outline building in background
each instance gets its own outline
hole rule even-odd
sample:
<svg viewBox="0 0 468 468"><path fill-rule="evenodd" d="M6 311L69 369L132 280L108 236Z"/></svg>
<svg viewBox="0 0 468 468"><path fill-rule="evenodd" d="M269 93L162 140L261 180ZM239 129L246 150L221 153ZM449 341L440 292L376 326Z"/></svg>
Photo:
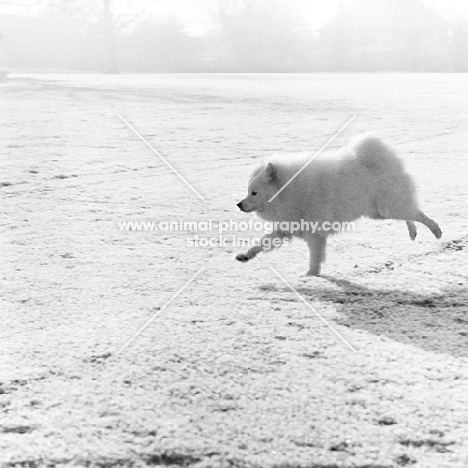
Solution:
<svg viewBox="0 0 468 468"><path fill-rule="evenodd" d="M318 63L322 69L342 71L449 71L452 67L449 42L449 24L436 14L415 0L356 0L347 6L341 4L339 14L332 19L320 29L316 51Z"/></svg>

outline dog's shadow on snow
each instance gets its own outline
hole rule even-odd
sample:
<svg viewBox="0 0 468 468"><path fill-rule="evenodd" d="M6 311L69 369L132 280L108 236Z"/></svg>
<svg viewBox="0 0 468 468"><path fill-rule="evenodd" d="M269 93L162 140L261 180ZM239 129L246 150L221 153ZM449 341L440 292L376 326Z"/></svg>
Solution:
<svg viewBox="0 0 468 468"><path fill-rule="evenodd" d="M371 288L350 281L327 276L323 276L330 283L329 288L321 281L318 285L311 284L297 287L297 291L310 301L318 300L324 303L337 305L338 312L344 317L334 321L341 325L364 330L376 335L384 336L396 341L417 346L429 351L448 354L459 357L468 357L468 291L462 287L448 290L441 294L420 294L399 290L390 291ZM291 291L285 287L284 292Z"/></svg>

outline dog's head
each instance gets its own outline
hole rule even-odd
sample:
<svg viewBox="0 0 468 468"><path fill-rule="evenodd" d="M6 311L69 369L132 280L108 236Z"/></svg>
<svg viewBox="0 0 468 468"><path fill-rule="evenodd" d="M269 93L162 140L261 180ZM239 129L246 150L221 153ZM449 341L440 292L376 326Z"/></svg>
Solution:
<svg viewBox="0 0 468 468"><path fill-rule="evenodd" d="M248 195L236 205L244 212L256 212L261 213L265 211L269 200L275 195L278 190L277 169L273 163L270 162L261 166L254 171L250 179L248 189Z"/></svg>

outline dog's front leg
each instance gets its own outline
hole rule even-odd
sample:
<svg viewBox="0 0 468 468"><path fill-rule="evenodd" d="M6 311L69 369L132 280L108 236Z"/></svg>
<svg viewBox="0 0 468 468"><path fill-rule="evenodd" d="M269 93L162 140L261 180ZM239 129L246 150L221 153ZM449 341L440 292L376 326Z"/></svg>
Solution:
<svg viewBox="0 0 468 468"><path fill-rule="evenodd" d="M274 231L263 236L260 240L259 244L252 247L245 253L238 254L236 257L237 261L246 262L252 259L262 251L269 251L275 248L280 246L285 238L291 238L291 234L285 232L279 231Z"/></svg>
<svg viewBox="0 0 468 468"><path fill-rule="evenodd" d="M312 276L316 276L320 275L321 263L325 261L326 241L326 237L323 237L317 234L311 234L307 240L307 242L309 249L309 253L310 257L309 262L309 270L306 275Z"/></svg>

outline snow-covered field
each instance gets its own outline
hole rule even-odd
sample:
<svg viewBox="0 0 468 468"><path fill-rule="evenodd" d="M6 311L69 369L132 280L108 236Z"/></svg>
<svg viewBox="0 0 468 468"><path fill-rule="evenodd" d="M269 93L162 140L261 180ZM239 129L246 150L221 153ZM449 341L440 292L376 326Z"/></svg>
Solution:
<svg viewBox="0 0 468 468"><path fill-rule="evenodd" d="M468 82L463 74L315 75L161 75L157 76L17 75L0 86L1 299L0 462L3 467L83 466L272 467L278 468L387 467L462 468L468 466L468 208L467 204ZM316 150L353 115L358 116L331 146L341 146L357 132L375 130L398 147L419 184L422 207L444 230L440 242L422 225L415 243L409 240L404 222L360 220L356 231L331 240L322 278L307 278L307 248L301 241L242 265L234 260L235 253L246 249L232 246L189 247L190 232L131 232L119 230L119 221L247 221L251 216L239 212L234 204L244 196L250 167L270 152ZM117 116L125 117L206 199L203 203ZM273 266L358 352L351 352L268 266ZM118 350L156 313L160 314L118 355ZM162 311L162 308L203 266L204 270ZM228 237L251 235L230 230Z"/></svg>

